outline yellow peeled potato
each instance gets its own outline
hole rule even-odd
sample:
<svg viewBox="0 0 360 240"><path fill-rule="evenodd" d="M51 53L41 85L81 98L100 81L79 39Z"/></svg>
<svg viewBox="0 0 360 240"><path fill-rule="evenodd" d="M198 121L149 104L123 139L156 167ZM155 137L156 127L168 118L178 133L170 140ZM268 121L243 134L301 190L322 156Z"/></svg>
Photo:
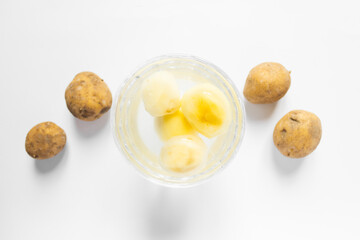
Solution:
<svg viewBox="0 0 360 240"><path fill-rule="evenodd" d="M209 138L215 137L222 134L227 131L230 124L231 118L230 104L226 96L220 89L213 85L208 83L204 83L195 86L188 90L183 96L181 103L181 109L184 115L193 128L203 135Z"/></svg>
<svg viewBox="0 0 360 240"><path fill-rule="evenodd" d="M177 136L170 139L166 141L161 151L160 163L163 168L172 172L181 173L187 173L196 169L199 169L205 163L207 155L207 147L200 137L193 135L185 135L183 136Z"/></svg>
<svg viewBox="0 0 360 240"><path fill-rule="evenodd" d="M279 121L276 125L273 134L273 140L275 145L280 152L284 155L288 157L295 158L301 158L306 156L313 152L317 147L320 141L322 133L321 121L316 115L310 112L302 110L295 110L288 113L282 118Z"/></svg>
<svg viewBox="0 0 360 240"><path fill-rule="evenodd" d="M150 75L144 82L142 86L141 93L144 106L147 112L154 117L158 117L174 113L180 108L180 92L177 84L175 79L172 74L166 71L160 71Z"/></svg>
<svg viewBox="0 0 360 240"><path fill-rule="evenodd" d="M159 133L159 134L163 140L167 140L173 137L182 135L186 135L195 134L195 131L189 123L181 111L180 110L172 114L161 117L156 118L155 121L156 127Z"/></svg>
<svg viewBox="0 0 360 240"><path fill-rule="evenodd" d="M244 88L243 93L247 100L252 103L259 104L272 103L277 101L283 97L289 89L291 81L290 72L285 67L278 63L272 62L266 62L258 65L253 68L249 73Z"/></svg>

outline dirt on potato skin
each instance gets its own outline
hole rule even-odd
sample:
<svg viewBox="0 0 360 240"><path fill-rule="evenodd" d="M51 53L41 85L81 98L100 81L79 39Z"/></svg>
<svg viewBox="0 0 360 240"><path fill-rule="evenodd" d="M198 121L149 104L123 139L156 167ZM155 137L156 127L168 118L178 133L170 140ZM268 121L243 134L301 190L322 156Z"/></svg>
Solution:
<svg viewBox="0 0 360 240"><path fill-rule="evenodd" d="M66 135L63 129L59 127L59 126L52 122L44 122L36 125L29 131L26 137L25 144L25 150L32 158L40 160L47 159L55 156L62 151L66 143Z"/></svg>
<svg viewBox="0 0 360 240"><path fill-rule="evenodd" d="M111 108L112 102L112 95L108 87L104 81L99 76L94 73L90 72L82 72L77 74L72 81L68 86L65 92L65 98L67 107L72 114L75 117L85 121L93 121L99 118Z"/></svg>
<svg viewBox="0 0 360 240"><path fill-rule="evenodd" d="M285 156L292 158L302 158L308 155L314 151L317 147L321 139L322 133L321 121L316 115L310 112L302 110L295 110L288 113L279 120L274 129L273 136L273 140L275 145L280 152Z"/></svg>

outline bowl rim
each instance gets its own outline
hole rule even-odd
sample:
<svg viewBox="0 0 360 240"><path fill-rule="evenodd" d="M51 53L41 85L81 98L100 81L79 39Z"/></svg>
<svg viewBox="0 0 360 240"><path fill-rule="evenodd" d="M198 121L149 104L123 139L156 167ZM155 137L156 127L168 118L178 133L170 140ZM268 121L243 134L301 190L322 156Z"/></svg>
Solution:
<svg viewBox="0 0 360 240"><path fill-rule="evenodd" d="M121 151L122 156L126 158L126 162L133 167L138 174L147 180L156 184L168 187L175 188L186 188L196 186L203 183L208 181L221 172L231 163L237 154L242 144L246 129L246 113L244 104L244 100L242 96L238 90L235 84L227 74L221 69L216 65L208 61L193 55L183 54L167 54L154 57L137 66L133 72L126 77L118 87L116 91L115 96L113 103L115 102L115 106L112 106L111 111L110 117L111 129L113 137L117 147ZM194 182L185 183L173 182L165 181L145 173L139 169L139 164L135 164L131 158L130 160L126 151L123 147L118 138L116 132L116 117L118 101L120 94L125 86L131 81L132 81L137 72L152 64L162 60L169 59L173 59L171 58L194 60L199 62L212 68L216 71L228 82L235 94L234 98L238 101L240 106L241 112L241 126L240 135L239 139L235 148L228 159L224 164L219 166L214 172L209 175Z"/></svg>

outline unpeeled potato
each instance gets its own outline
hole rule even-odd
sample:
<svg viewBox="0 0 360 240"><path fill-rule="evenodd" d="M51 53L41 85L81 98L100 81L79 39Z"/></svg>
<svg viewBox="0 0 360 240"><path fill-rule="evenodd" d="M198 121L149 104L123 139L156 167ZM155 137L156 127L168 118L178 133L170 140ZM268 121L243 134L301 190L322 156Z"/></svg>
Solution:
<svg viewBox="0 0 360 240"><path fill-rule="evenodd" d="M65 94L66 103L69 110L74 116L82 120L89 121L95 120L99 118L111 108L112 102L112 95L108 87L104 81L99 76L94 73L90 72L82 72L77 74L67 88Z"/></svg>
<svg viewBox="0 0 360 240"><path fill-rule="evenodd" d="M272 103L277 101L283 97L289 89L291 81L290 72L285 67L278 63L272 62L266 62L260 64L256 66L250 71L246 81L243 93L247 100L252 103L259 104Z"/></svg>
<svg viewBox="0 0 360 240"><path fill-rule="evenodd" d="M31 129L28 133L26 137L25 146L26 151L32 158L41 160L46 159L53 157L62 151L66 143L66 135L63 129L59 127L59 126L52 122L45 122L38 124Z"/></svg>
<svg viewBox="0 0 360 240"><path fill-rule="evenodd" d="M313 152L317 147L320 141L322 133L321 121L316 115L310 112L302 110L295 110L288 113L283 117L279 121L276 125L273 134L273 140L275 145L280 152L284 155L288 157L295 158L301 158L306 156Z"/></svg>

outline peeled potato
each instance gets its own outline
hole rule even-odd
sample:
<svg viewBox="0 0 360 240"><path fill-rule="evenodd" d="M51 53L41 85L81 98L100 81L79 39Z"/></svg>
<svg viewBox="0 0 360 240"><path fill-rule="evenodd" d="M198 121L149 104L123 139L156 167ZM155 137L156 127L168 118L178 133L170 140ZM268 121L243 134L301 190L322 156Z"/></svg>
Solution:
<svg viewBox="0 0 360 240"><path fill-rule="evenodd" d="M280 152L284 155L288 157L295 158L301 158L306 156L313 152L317 147L320 141L322 133L321 121L315 114L302 110L295 110L288 113L282 118L279 121L275 127L273 134L273 140L275 145Z"/></svg>
<svg viewBox="0 0 360 240"><path fill-rule="evenodd" d="M285 67L278 63L270 62L266 62L260 64L256 66L250 71L246 81L243 93L246 98L249 102L257 104L272 103L277 101L283 97L289 89L291 81L290 72Z"/></svg>
<svg viewBox="0 0 360 240"><path fill-rule="evenodd" d="M182 173L186 173L198 168L205 162L207 154L207 147L200 137L193 135L183 135L174 137L167 141L165 143L161 151L160 163L165 169L173 172Z"/></svg>
<svg viewBox="0 0 360 240"><path fill-rule="evenodd" d="M174 113L180 108L180 92L174 77L173 75L166 71L159 71L149 76L144 82L142 88L142 97L143 101L146 111L150 113L153 117L158 117Z"/></svg>
<svg viewBox="0 0 360 240"><path fill-rule="evenodd" d="M28 133L26 137L25 147L26 151L32 158L41 160L46 159L53 157L62 151L66 143L66 135L63 129L59 127L59 126L52 122L45 122L38 124L31 129Z"/></svg>
<svg viewBox="0 0 360 240"><path fill-rule="evenodd" d="M211 138L219 135L225 132L228 128L230 124L230 105L228 100L224 94L220 89L211 84L206 83L197 85L187 91L183 96L181 104L181 109L184 115L193 128L206 137Z"/></svg>
<svg viewBox="0 0 360 240"><path fill-rule="evenodd" d="M75 117L85 121L91 121L95 120L99 118L111 108L112 102L112 95L108 87L104 81L100 77L95 74L91 72L81 72L75 76L72 82L68 86L65 93L65 97L67 106L69 110Z"/></svg>
<svg viewBox="0 0 360 240"><path fill-rule="evenodd" d="M172 114L156 118L155 121L156 127L158 131L160 136L163 140L167 140L175 136L194 134L195 134L195 131L186 119L182 112L180 110Z"/></svg>

